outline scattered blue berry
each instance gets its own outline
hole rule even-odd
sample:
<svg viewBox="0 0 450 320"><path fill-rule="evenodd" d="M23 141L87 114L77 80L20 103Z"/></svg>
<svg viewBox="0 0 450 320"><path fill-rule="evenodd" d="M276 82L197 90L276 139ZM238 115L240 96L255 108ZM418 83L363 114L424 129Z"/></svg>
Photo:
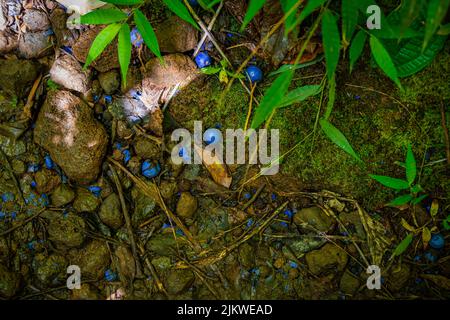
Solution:
<svg viewBox="0 0 450 320"><path fill-rule="evenodd" d="M47 195L47 193L46 195L45 193L41 195L38 200L39 205L43 207L47 207L49 204L49 199Z"/></svg>
<svg viewBox="0 0 450 320"><path fill-rule="evenodd" d="M62 46L61 49L67 53L71 55L73 54L73 52L72 47L68 46Z"/></svg>
<svg viewBox="0 0 450 320"><path fill-rule="evenodd" d="M101 193L102 189L100 186L89 186L88 189L95 197L99 197Z"/></svg>
<svg viewBox="0 0 450 320"><path fill-rule="evenodd" d="M428 261L432 263L436 262L437 258L434 254L429 251L425 253L424 256Z"/></svg>
<svg viewBox="0 0 450 320"><path fill-rule="evenodd" d="M199 69L207 67L211 65L211 59L207 52L201 52L195 57L195 61Z"/></svg>
<svg viewBox="0 0 450 320"><path fill-rule="evenodd" d="M126 149L122 151L123 156L124 154L124 158L123 160L125 165L128 164L128 163L131 158L131 154L129 150L127 149Z"/></svg>
<svg viewBox="0 0 450 320"><path fill-rule="evenodd" d="M140 33L136 27L132 29L130 33L131 41L134 47L138 48L142 46L143 42L143 39Z"/></svg>
<svg viewBox="0 0 450 320"><path fill-rule="evenodd" d="M252 83L258 82L262 80L263 76L263 74L260 68L256 66L252 65L248 67L247 66L246 73Z"/></svg>
<svg viewBox="0 0 450 320"><path fill-rule="evenodd" d="M285 209L283 213L285 215L290 219L291 217L292 219L293 213L290 209L289 209Z"/></svg>
<svg viewBox="0 0 450 320"><path fill-rule="evenodd" d="M189 4L193 7L197 7L199 4L197 0L188 0Z"/></svg>
<svg viewBox="0 0 450 320"><path fill-rule="evenodd" d="M249 200L252 196L251 195L250 193L246 192L247 193L243 193L245 194L243 195L245 199Z"/></svg>
<svg viewBox="0 0 450 320"><path fill-rule="evenodd" d="M5 202L14 201L15 197L15 195L11 192L6 192L1 195L1 198L4 203Z"/></svg>
<svg viewBox="0 0 450 320"><path fill-rule="evenodd" d="M109 282L115 281L117 278L117 274L112 271L113 270L107 269L104 274L105 278L105 280L107 280Z"/></svg>
<svg viewBox="0 0 450 320"><path fill-rule="evenodd" d="M285 221L281 221L283 222L280 222L280 226L284 228L287 228L288 226L288 225Z"/></svg>
<svg viewBox="0 0 450 320"><path fill-rule="evenodd" d="M144 176L148 178L152 178L157 177L161 170L161 168L158 162L155 163L157 164L153 164L150 160L146 160L142 163L141 167L141 171Z"/></svg>
<svg viewBox="0 0 450 320"><path fill-rule="evenodd" d="M105 95L104 97L105 103L110 104L112 103L112 96L110 95Z"/></svg>
<svg viewBox="0 0 450 320"><path fill-rule="evenodd" d="M254 223L252 218L251 218L247 220L247 225L246 223L247 228L250 228L253 224Z"/></svg>
<svg viewBox="0 0 450 320"><path fill-rule="evenodd" d="M54 32L52 28L50 28L46 30L44 34L46 35L44 36L49 36L54 34Z"/></svg>
<svg viewBox="0 0 450 320"><path fill-rule="evenodd" d="M30 173L34 173L38 171L39 171L40 167L40 165L38 164L29 164L27 170Z"/></svg>
<svg viewBox="0 0 450 320"><path fill-rule="evenodd" d="M443 236L440 234L434 234L429 242L429 244L432 248L437 249L441 249L443 248L445 244L445 240Z"/></svg>
<svg viewBox="0 0 450 320"><path fill-rule="evenodd" d="M208 145L214 143L218 143L222 140L222 136L221 132L217 129L213 128L209 128L211 129L208 129L204 132L203 137L204 142Z"/></svg>
<svg viewBox="0 0 450 320"><path fill-rule="evenodd" d="M275 193L272 193L271 196L271 200L274 201L278 198L277 197Z"/></svg>
<svg viewBox="0 0 450 320"><path fill-rule="evenodd" d="M44 158L44 163L46 168L49 169L53 169L54 165L54 164L50 156L51 155L46 155Z"/></svg>
<svg viewBox="0 0 450 320"><path fill-rule="evenodd" d="M291 268L298 268L298 264L296 262L292 261L290 261L289 264Z"/></svg>

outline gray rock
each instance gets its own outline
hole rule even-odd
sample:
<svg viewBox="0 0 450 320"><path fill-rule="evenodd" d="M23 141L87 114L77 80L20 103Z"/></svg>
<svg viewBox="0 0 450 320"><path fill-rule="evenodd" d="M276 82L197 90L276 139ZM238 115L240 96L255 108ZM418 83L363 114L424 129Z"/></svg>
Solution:
<svg viewBox="0 0 450 320"><path fill-rule="evenodd" d="M4 31L0 31L0 52L1 54L5 54L13 51L17 49L18 48L19 40L17 35L12 33L6 30Z"/></svg>
<svg viewBox="0 0 450 320"><path fill-rule="evenodd" d="M134 149L137 155L138 156L143 159L153 159L155 160L159 158L161 150L159 146L154 142L148 139L140 137L136 139L134 145Z"/></svg>
<svg viewBox="0 0 450 320"><path fill-rule="evenodd" d="M50 222L47 229L49 236L50 241L51 241L58 246L62 246L71 248L74 247L80 247L83 243L85 239L85 234L86 224L82 218L72 213L68 213L66 216L60 213L49 212Z"/></svg>
<svg viewBox="0 0 450 320"><path fill-rule="evenodd" d="M43 287L55 286L59 286L65 284L67 276L66 270L67 266L67 260L62 256L57 254L53 254L49 256L41 253L36 255L33 261L33 265L34 273L39 284Z"/></svg>
<svg viewBox="0 0 450 320"><path fill-rule="evenodd" d="M20 98L25 94L38 76L41 68L41 64L28 60L8 59L0 59L0 88L11 96L16 96Z"/></svg>
<svg viewBox="0 0 450 320"><path fill-rule="evenodd" d="M50 70L50 76L53 81L67 89L76 91L84 94L87 93L92 86L91 75L90 70L84 71L82 67L78 61L69 55L60 55L55 61L52 66Z"/></svg>
<svg viewBox="0 0 450 320"><path fill-rule="evenodd" d="M121 280L127 283L129 283L135 278L136 274L136 263L131 251L127 247L123 246L119 246L115 251L115 255L117 259L117 266L120 277Z"/></svg>
<svg viewBox="0 0 450 320"><path fill-rule="evenodd" d="M346 270L341 278L340 283L340 289L343 293L351 295L355 294L355 292L359 289L360 285L360 283L359 279L354 276L350 271Z"/></svg>
<svg viewBox="0 0 450 320"><path fill-rule="evenodd" d="M18 140L14 141L13 139L0 135L0 147L7 156L11 157L15 157L20 155L26 152L26 145L23 140Z"/></svg>
<svg viewBox="0 0 450 320"><path fill-rule="evenodd" d="M158 39L159 46L161 52L170 53L180 53L188 51L195 49L198 43L198 31L190 24L181 19L177 16L173 15L162 23L163 24L158 25L155 32Z"/></svg>
<svg viewBox="0 0 450 320"><path fill-rule="evenodd" d="M51 201L52 205L56 207L60 207L65 205L68 204L73 201L75 197L75 193L68 185L64 184L60 184L53 192L51 195Z"/></svg>
<svg viewBox="0 0 450 320"><path fill-rule="evenodd" d="M112 70L107 72L99 74L98 79L100 83L100 85L105 92L107 94L111 94L118 90L120 86L120 75L118 71L116 70Z"/></svg>
<svg viewBox="0 0 450 320"><path fill-rule="evenodd" d="M101 221L110 227L114 229L120 228L123 224L123 216L121 210L120 201L118 195L114 193L112 193L103 201L101 205L99 214Z"/></svg>
<svg viewBox="0 0 450 320"><path fill-rule="evenodd" d="M100 199L98 198L88 190L83 188L78 188L76 193L76 197L75 200L73 204L73 208L78 212L92 212L96 210L100 204Z"/></svg>
<svg viewBox="0 0 450 320"><path fill-rule="evenodd" d="M169 294L174 295L182 293L186 291L194 283L195 277L193 273L189 270L171 270L166 280L166 289Z"/></svg>
<svg viewBox="0 0 450 320"><path fill-rule="evenodd" d="M179 200L178 201L176 209L176 213L181 217L186 218L191 218L194 214L196 211L198 206L198 202L197 199L188 192L182 192Z"/></svg>
<svg viewBox="0 0 450 320"><path fill-rule="evenodd" d="M326 271L336 272L336 271L340 272L343 271L347 263L348 259L347 253L333 244L327 243L321 249L312 251L307 253L305 257L308 266L311 272L316 275L320 274Z"/></svg>
<svg viewBox="0 0 450 320"><path fill-rule="evenodd" d="M110 253L108 247L104 241L94 240L81 250L75 250L69 253L71 257L70 262L71 264L75 264L79 266L85 279L93 279L98 280L103 278L106 269L110 263Z"/></svg>
<svg viewBox="0 0 450 320"><path fill-rule="evenodd" d="M300 227L304 227L305 230L312 230L307 227L311 227L321 232L325 232L329 230L333 226L334 222L333 218L328 216L321 208L317 207L311 207L309 208L305 208L296 213L293 220L296 225Z"/></svg>
<svg viewBox="0 0 450 320"><path fill-rule="evenodd" d="M39 31L43 31L47 30L50 26L50 22L46 15L43 11L32 9L27 9L29 10L25 10L25 12L22 17L22 21L26 26L28 30L34 32Z"/></svg>
<svg viewBox="0 0 450 320"><path fill-rule="evenodd" d="M36 190L40 193L49 193L55 189L61 182L61 178L60 177L55 171L44 168L45 169L39 170L41 171L36 172L35 177L36 185L37 183Z"/></svg>
<svg viewBox="0 0 450 320"><path fill-rule="evenodd" d="M48 93L47 98L39 113L34 132L34 141L48 151L53 159L64 171L68 177L80 183L88 183L93 180L98 176L104 154L105 154L108 140L106 131L100 123L94 119L92 109L79 98L67 91L57 91L53 90Z"/></svg>
<svg viewBox="0 0 450 320"><path fill-rule="evenodd" d="M29 32L25 33L20 37L19 42L18 51L19 49L19 55L24 58L29 59L36 58L40 58L47 55L52 51L48 50L51 49L52 45L50 38L44 30L39 32Z"/></svg>

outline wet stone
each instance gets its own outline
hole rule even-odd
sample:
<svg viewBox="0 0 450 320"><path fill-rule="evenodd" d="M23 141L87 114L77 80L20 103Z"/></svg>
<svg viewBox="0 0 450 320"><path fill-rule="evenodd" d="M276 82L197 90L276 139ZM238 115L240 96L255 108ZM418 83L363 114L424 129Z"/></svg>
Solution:
<svg viewBox="0 0 450 320"><path fill-rule="evenodd" d="M33 32L38 31L44 31L46 30L51 26L46 14L43 11L31 9L30 10L26 10L23 16L22 17L23 22L26 26L28 30Z"/></svg>
<svg viewBox="0 0 450 320"><path fill-rule="evenodd" d="M189 270L170 270L166 280L166 288L168 293L172 295L180 294L186 291L194 283L195 277L193 273Z"/></svg>
<svg viewBox="0 0 450 320"><path fill-rule="evenodd" d="M328 216L321 208L317 207L311 207L309 208L305 208L297 212L294 216L294 222L298 227L303 227L303 223L307 225L303 228L306 230L311 230L307 227L311 227L321 232L325 232L329 230L333 226L334 222L333 218Z"/></svg>
<svg viewBox="0 0 450 320"><path fill-rule="evenodd" d="M71 251L69 255L71 256L70 263L78 265L82 271L82 273L85 277L85 279L92 279L99 280L104 277L104 273L108 266L110 262L110 253L106 244L104 241L94 240L86 245L83 249Z"/></svg>
<svg viewBox="0 0 450 320"><path fill-rule="evenodd" d="M113 193L107 197L102 203L100 209L99 214L101 221L111 228L116 229L120 228L123 224L123 216L121 210L120 202L118 194Z"/></svg>
<svg viewBox="0 0 450 320"><path fill-rule="evenodd" d="M19 45L18 47L19 55L24 58L29 59L35 58L39 58L43 57L51 52L50 50L52 46L50 39L46 31L40 31L38 32L28 32L24 34L19 40Z"/></svg>
<svg viewBox="0 0 450 320"><path fill-rule="evenodd" d="M77 194L75 200L73 204L73 207L76 211L81 212L92 212L96 210L100 204L101 200L91 192L88 190L84 188L78 188L76 194Z"/></svg>
<svg viewBox="0 0 450 320"><path fill-rule="evenodd" d="M59 175L54 171L46 169L42 169L35 174L35 179L37 186L36 185L36 190L40 193L49 193L55 189L61 182L61 179Z"/></svg>
<svg viewBox="0 0 450 320"><path fill-rule="evenodd" d="M69 290L71 291L71 295L70 299L73 300L98 300L105 299L103 298L95 287L87 283L83 283L82 285L81 283L81 288L76 290Z"/></svg>
<svg viewBox="0 0 450 320"><path fill-rule="evenodd" d="M134 146L135 151L138 156L143 159L157 159L160 155L160 148L155 142L151 141L148 139L141 138L137 138L135 141Z"/></svg>
<svg viewBox="0 0 450 320"><path fill-rule="evenodd" d="M176 213L180 216L184 218L191 218L194 214L196 211L198 206L198 202L197 199L188 192L182 192L179 200L178 201L176 209Z"/></svg>
<svg viewBox="0 0 450 320"><path fill-rule="evenodd" d="M101 124L94 119L92 109L79 98L67 91L50 91L44 104L39 114L34 131L34 141L48 151L51 157L64 171L68 177L80 183L88 183L93 180L98 176L103 158L106 151L108 137L104 128Z"/></svg>
<svg viewBox="0 0 450 320"><path fill-rule="evenodd" d="M340 289L343 293L351 295L355 294L357 290L358 290L360 286L360 282L350 271L346 270L342 276L340 282Z"/></svg>
<svg viewBox="0 0 450 320"><path fill-rule="evenodd" d="M321 249L312 251L306 254L305 258L308 266L311 272L316 275L320 274L326 271L330 271L334 272L339 271L343 271L347 263L348 259L347 253L333 244L327 243Z"/></svg>
<svg viewBox="0 0 450 320"><path fill-rule="evenodd" d="M60 207L65 205L68 204L73 201L75 197L75 193L72 188L65 184L60 184L53 192L51 195L51 201L52 205L56 207Z"/></svg>
<svg viewBox="0 0 450 320"><path fill-rule="evenodd" d="M117 266L121 281L125 281L128 283L132 281L136 275L136 263L131 251L127 247L123 246L119 246L115 251L115 255L117 259Z"/></svg>
<svg viewBox="0 0 450 320"><path fill-rule="evenodd" d="M85 234L86 224L82 218L72 213L65 214L65 215L59 212L50 212L49 215L51 217L50 222L47 229L49 236L49 240L53 242L55 245L60 246L71 248L72 247L80 247L83 243L85 239Z"/></svg>
<svg viewBox="0 0 450 320"><path fill-rule="evenodd" d="M26 94L33 83L38 76L41 68L40 64L30 60L7 59L0 59L0 88L11 96L16 96L20 98Z"/></svg>
<svg viewBox="0 0 450 320"><path fill-rule="evenodd" d="M100 85L106 94L111 94L118 90L120 86L120 75L118 71L116 70L112 70L107 72L99 74L98 79L100 83Z"/></svg>
<svg viewBox="0 0 450 320"><path fill-rule="evenodd" d="M18 140L14 141L13 139L0 135L0 147L7 156L11 157L15 157L25 153L26 151L26 145L23 140Z"/></svg>
<svg viewBox="0 0 450 320"><path fill-rule="evenodd" d="M52 287L59 286L65 284L67 276L66 270L67 264L66 259L62 256L57 254L53 254L49 256L43 253L36 255L33 261L33 265L34 273L39 283L44 287L50 286Z"/></svg>
<svg viewBox="0 0 450 320"><path fill-rule="evenodd" d="M50 71L51 80L67 89L76 91L84 94L88 92L91 87L91 72L88 70L84 71L80 63L69 55L62 55L56 59Z"/></svg>
<svg viewBox="0 0 450 320"><path fill-rule="evenodd" d="M155 32L157 36L160 49L161 52L168 53L179 53L189 51L195 49L198 43L198 31L190 24L181 19L177 16L174 15L165 20L162 24L158 25Z"/></svg>

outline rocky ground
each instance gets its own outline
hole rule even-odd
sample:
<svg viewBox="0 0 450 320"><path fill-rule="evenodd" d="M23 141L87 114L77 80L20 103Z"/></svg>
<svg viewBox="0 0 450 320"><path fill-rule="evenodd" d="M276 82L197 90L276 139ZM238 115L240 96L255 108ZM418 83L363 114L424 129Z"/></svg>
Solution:
<svg viewBox="0 0 450 320"><path fill-rule="evenodd" d="M410 208L387 208L382 205L393 195L377 188L346 155L322 137L302 145L282 163L282 174L247 180L259 171L255 166L231 165L222 172L205 165L177 165L171 161L171 132L178 127L193 129L193 120L203 120L205 126L222 129L243 127L250 97L238 80L222 102L218 98L225 86L215 76L202 75L191 56L202 36L194 28L167 12L159 1L152 1L144 10L154 24L164 60L164 66L143 45L135 47L126 86L121 83L115 42L90 67L83 69L89 46L102 27L66 28L67 12L53 0L2 1L0 44L0 299L102 299L122 297L128 299L449 299L450 285L450 260L448 254L448 232L441 227L448 207L448 168L442 162L432 165L445 154L439 112L425 111L410 101L437 102L418 80L426 76L422 73L409 81L407 95L398 98L407 102L413 115L410 122L394 103L383 95L354 88L340 92L335 120L349 119L340 126L352 141L360 143L361 153L375 158L369 170L380 170L380 161L403 160L403 153L397 145L386 146L393 135L402 132L404 140L413 139L426 131L428 141L420 149L428 158L427 189L430 195L423 204ZM278 12L273 8L266 8L266 18L252 25L246 38L233 31L239 28L242 1L229 1L213 30L220 44L227 48L240 43L245 44L229 52L233 65L239 65L257 40L267 33ZM281 127L283 151L291 149L314 124L318 101L313 100L303 109L287 110L273 118L273 127ZM267 73L290 61L298 46L281 34L274 35L255 60ZM419 230L425 225L444 238L444 248L422 242L420 233L405 254L391 259L392 252L410 228ZM438 85L432 91L448 102L449 51L439 56L428 72L434 75L427 85ZM325 68L320 63L297 73L297 83L319 82ZM369 264L380 265L382 274L380 290L368 290L366 269ZM66 288L67 268L70 264L80 266L82 285L78 291ZM359 81L359 85L371 84L396 96L395 88L383 85L387 80L372 70L375 76ZM305 59L310 61L322 53L320 41L312 42ZM203 46L217 63L222 58L208 40ZM355 100L369 107L351 113L347 111ZM371 124L384 140L379 141L367 131ZM367 78L363 67L352 75L353 79ZM156 172L154 179L141 169L143 163ZM344 86L349 77L345 72L338 82ZM201 18L209 22L212 14L203 12ZM374 105L385 106L374 111ZM347 129L345 123L356 124Z"/></svg>

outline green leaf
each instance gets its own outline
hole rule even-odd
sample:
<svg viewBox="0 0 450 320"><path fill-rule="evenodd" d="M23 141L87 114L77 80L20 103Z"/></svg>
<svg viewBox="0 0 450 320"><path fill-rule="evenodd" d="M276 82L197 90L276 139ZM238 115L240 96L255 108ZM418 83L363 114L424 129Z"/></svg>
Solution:
<svg viewBox="0 0 450 320"><path fill-rule="evenodd" d="M448 231L449 229L450 231L450 215L448 215L445 220L444 219L442 224L444 229Z"/></svg>
<svg viewBox="0 0 450 320"><path fill-rule="evenodd" d="M259 11L264 5L266 1L267 0L250 0L249 3L246 14L243 20L243 23L240 30L242 32L245 28Z"/></svg>
<svg viewBox="0 0 450 320"><path fill-rule="evenodd" d="M295 103L297 103L303 101L309 97L318 94L320 91L321 86L319 85L306 85L293 90L287 93L287 95L283 98L281 102L277 107L280 108L286 107Z"/></svg>
<svg viewBox="0 0 450 320"><path fill-rule="evenodd" d="M195 21L192 17L185 5L183 4L181 0L163 0L163 1L170 10L174 12L177 16L194 26L196 29L200 30L200 29Z"/></svg>
<svg viewBox="0 0 450 320"><path fill-rule="evenodd" d="M84 67L87 68L103 51L112 41L115 37L119 31L122 25L117 23L109 25L102 30L100 32L93 41L88 53Z"/></svg>
<svg viewBox="0 0 450 320"><path fill-rule="evenodd" d="M256 111L251 124L251 128L256 129L269 117L273 110L279 106L285 95L287 91L291 81L293 77L293 71L289 71L283 73L279 75L268 89L262 99Z"/></svg>
<svg viewBox="0 0 450 320"><path fill-rule="evenodd" d="M401 39L406 30L410 27L414 20L419 16L422 3L422 1L420 0L410 0L406 1L403 1L399 10L400 21L399 26L400 26L399 31L399 39Z"/></svg>
<svg viewBox="0 0 450 320"><path fill-rule="evenodd" d="M279 69L268 74L268 77L272 77L273 76L290 70L294 71L300 69L313 65L323 60L324 56L322 55L313 60L300 64L293 65L291 64L282 65Z"/></svg>
<svg viewBox="0 0 450 320"><path fill-rule="evenodd" d="M425 31L425 36L422 48L423 50L427 47L429 42L436 31L445 17L450 4L450 0L430 0L428 6L426 22Z"/></svg>
<svg viewBox="0 0 450 320"><path fill-rule="evenodd" d="M359 9L360 4L354 0L342 0L341 10L342 22L342 36L343 42L345 46L349 43L352 38L354 32L358 21Z"/></svg>
<svg viewBox="0 0 450 320"><path fill-rule="evenodd" d="M393 189L400 190L408 189L409 185L407 181L400 179L387 176L369 174L370 177L385 186Z"/></svg>
<svg viewBox="0 0 450 320"><path fill-rule="evenodd" d="M223 69L219 67L213 67L209 66L211 67L205 67L200 69L202 73L209 75L212 75L217 73L221 71Z"/></svg>
<svg viewBox="0 0 450 320"><path fill-rule="evenodd" d="M128 68L130 63L131 57L131 44L130 29L129 25L125 23L122 26L119 32L118 39L118 57L121 70L122 80L122 87L126 87Z"/></svg>
<svg viewBox="0 0 450 320"><path fill-rule="evenodd" d="M397 71L393 62L388 52L383 45L377 38L372 35L370 38L370 45L373 56L378 65L389 78L394 81L399 88L402 88L401 84L399 80Z"/></svg>
<svg viewBox="0 0 450 320"><path fill-rule="evenodd" d="M350 155L357 160L361 162L363 162L362 161L356 152L355 152L345 136L344 137L343 133L328 121L322 118L319 122L323 131L329 139L339 147Z"/></svg>
<svg viewBox="0 0 450 320"><path fill-rule="evenodd" d="M288 34L290 29L291 30L296 27L294 26L296 18L296 10L294 10L290 15L286 17L285 22L285 34ZM280 0L281 6L283 11L285 15L295 6L298 0Z"/></svg>
<svg viewBox="0 0 450 320"><path fill-rule="evenodd" d="M329 85L328 98L326 111L324 117L325 120L328 120L330 116L334 106L336 93L336 87L335 74L330 82L329 80Z"/></svg>
<svg viewBox="0 0 450 320"><path fill-rule="evenodd" d="M390 42L387 48L391 54L394 63L398 72L398 77L406 77L416 73L422 70L432 62L439 51L441 51L445 44L447 37L445 36L436 36L438 35L432 37L428 45L424 51L422 51L422 38L412 38L403 40L401 44L393 43Z"/></svg>
<svg viewBox="0 0 450 320"><path fill-rule="evenodd" d="M143 2L143 0L102 0L100 1L116 5L121 5L130 6L140 4L144 3Z"/></svg>
<svg viewBox="0 0 450 320"><path fill-rule="evenodd" d="M289 32L291 31L305 19L311 14L318 8L324 4L327 0L308 0L306 6L302 9L301 10L299 15L296 21L295 22L288 31Z"/></svg>
<svg viewBox="0 0 450 320"><path fill-rule="evenodd" d="M324 14L322 20L322 34L324 50L326 63L327 75L330 81L334 74L339 60L340 40L339 32L336 18L331 11L327 9Z"/></svg>
<svg viewBox="0 0 450 320"><path fill-rule="evenodd" d="M363 51L367 36L365 32L361 29L356 35L352 41L349 52L350 64L350 72L352 72L354 65L361 55Z"/></svg>
<svg viewBox="0 0 450 320"><path fill-rule="evenodd" d="M416 177L417 170L416 165L416 161L414 157L410 143L408 146L406 160L405 165L406 163L406 175L409 185L412 185Z"/></svg>
<svg viewBox="0 0 450 320"><path fill-rule="evenodd" d="M153 28L150 23L142 12L138 8L135 12L134 19L137 27L145 43L149 48L157 57L161 58L161 55L159 47L157 38Z"/></svg>
<svg viewBox="0 0 450 320"><path fill-rule="evenodd" d="M388 203L389 206L400 206L406 204L412 200L413 199L412 195L408 194L406 194L398 197Z"/></svg>
<svg viewBox="0 0 450 320"><path fill-rule="evenodd" d="M450 23L449 23L445 25L441 25L440 29L438 30L437 35L441 35L446 36L450 34Z"/></svg>
<svg viewBox="0 0 450 320"><path fill-rule="evenodd" d="M411 202L412 205L416 205L418 204L427 197L428 197L428 194L423 194L425 195L422 195L418 197L413 199Z"/></svg>
<svg viewBox="0 0 450 320"><path fill-rule="evenodd" d="M95 10L80 17L80 24L108 24L121 21L127 19L128 16L120 10L111 8L112 9L101 9Z"/></svg>
<svg viewBox="0 0 450 320"><path fill-rule="evenodd" d="M393 253L393 256L399 256L408 248L411 243L413 239L413 235L414 234L410 233L401 241L395 249Z"/></svg>

